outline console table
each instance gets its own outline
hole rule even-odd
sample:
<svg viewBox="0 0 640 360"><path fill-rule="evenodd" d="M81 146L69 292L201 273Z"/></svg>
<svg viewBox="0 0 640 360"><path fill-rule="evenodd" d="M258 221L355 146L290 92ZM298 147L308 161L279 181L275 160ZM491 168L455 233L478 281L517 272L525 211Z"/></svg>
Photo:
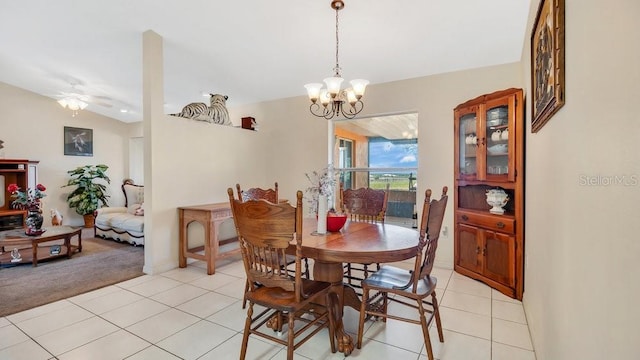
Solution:
<svg viewBox="0 0 640 360"><path fill-rule="evenodd" d="M199 205L193 206L179 207L179 226L180 230L179 239L179 267L183 268L187 266L187 258L193 258L207 262L207 274L211 275L215 273L215 261L235 254L240 253L240 248L219 254L219 246L238 240L236 237L221 241L218 239L219 233L218 227L223 221L231 218L232 214L229 202L223 203L219 203ZM196 247L190 248L188 242L188 225L192 222L197 222L204 226L204 245ZM204 249L204 254L199 253Z"/></svg>

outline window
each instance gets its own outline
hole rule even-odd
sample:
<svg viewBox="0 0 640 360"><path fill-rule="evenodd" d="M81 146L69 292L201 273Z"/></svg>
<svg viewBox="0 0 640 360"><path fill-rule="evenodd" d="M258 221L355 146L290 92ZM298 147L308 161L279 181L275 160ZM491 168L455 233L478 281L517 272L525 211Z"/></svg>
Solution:
<svg viewBox="0 0 640 360"><path fill-rule="evenodd" d="M388 183L390 188L387 217L412 219L415 207L418 157L418 148L417 113L402 114L368 118L334 121L333 163L340 175L339 180L341 185L346 189L350 188L355 189L365 187L377 189L384 189Z"/></svg>
<svg viewBox="0 0 640 360"><path fill-rule="evenodd" d="M391 189L400 190L415 190L417 166L417 139L409 139L391 140L381 137L369 138L369 168L371 171L369 177L369 187L374 188L385 188L388 183ZM380 169L380 171L375 171L375 169Z"/></svg>
<svg viewBox="0 0 640 360"><path fill-rule="evenodd" d="M353 141L345 139L339 139L339 143L338 168L349 168L353 167ZM352 187L352 172L340 172L340 177L339 182L347 189Z"/></svg>

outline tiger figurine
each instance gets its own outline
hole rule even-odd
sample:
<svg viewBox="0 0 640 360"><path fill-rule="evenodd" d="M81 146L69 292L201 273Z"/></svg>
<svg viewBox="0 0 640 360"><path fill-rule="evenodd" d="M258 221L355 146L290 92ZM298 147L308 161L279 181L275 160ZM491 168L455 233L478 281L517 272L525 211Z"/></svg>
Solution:
<svg viewBox="0 0 640 360"><path fill-rule="evenodd" d="M172 114L169 115L181 117L223 125L231 125L231 123L228 112L226 108L226 101L229 96L217 94L210 94L210 106L208 106L204 103L191 103L185 106L180 113Z"/></svg>

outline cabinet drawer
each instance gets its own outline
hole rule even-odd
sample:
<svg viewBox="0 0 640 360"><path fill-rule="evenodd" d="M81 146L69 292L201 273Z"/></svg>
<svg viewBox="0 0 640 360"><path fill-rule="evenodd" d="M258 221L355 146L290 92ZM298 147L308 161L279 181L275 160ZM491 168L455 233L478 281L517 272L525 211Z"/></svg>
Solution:
<svg viewBox="0 0 640 360"><path fill-rule="evenodd" d="M496 215L475 213L458 211L456 218L457 222L475 225L487 229L503 233L513 234L515 227L515 219Z"/></svg>

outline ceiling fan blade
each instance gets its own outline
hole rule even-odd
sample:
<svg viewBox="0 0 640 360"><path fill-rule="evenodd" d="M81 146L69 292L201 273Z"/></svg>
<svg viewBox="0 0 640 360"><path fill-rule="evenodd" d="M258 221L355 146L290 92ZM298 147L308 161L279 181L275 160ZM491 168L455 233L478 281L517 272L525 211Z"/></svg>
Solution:
<svg viewBox="0 0 640 360"><path fill-rule="evenodd" d="M96 99L108 101L112 101L113 100L112 98L108 96L96 95L92 95L91 97Z"/></svg>
<svg viewBox="0 0 640 360"><path fill-rule="evenodd" d="M91 103L107 108L111 108L114 106L111 104L106 102L100 101L92 101Z"/></svg>

